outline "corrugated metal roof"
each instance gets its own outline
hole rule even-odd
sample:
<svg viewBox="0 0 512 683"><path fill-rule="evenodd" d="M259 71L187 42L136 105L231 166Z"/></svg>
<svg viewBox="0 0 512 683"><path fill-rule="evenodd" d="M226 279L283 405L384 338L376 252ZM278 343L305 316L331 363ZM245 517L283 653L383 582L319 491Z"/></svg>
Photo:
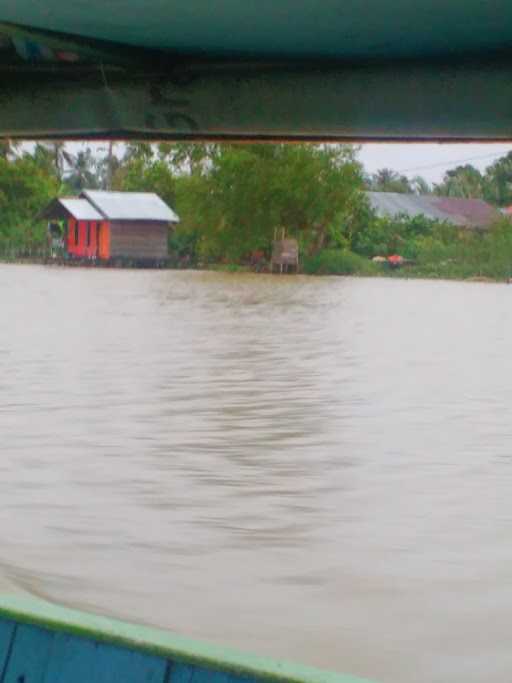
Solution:
<svg viewBox="0 0 512 683"><path fill-rule="evenodd" d="M440 210L448 215L456 217L461 220L460 224L477 227L483 227L488 226L499 218L499 213L495 208L483 200L479 199L446 197L431 197Z"/></svg>
<svg viewBox="0 0 512 683"><path fill-rule="evenodd" d="M417 195L387 192L369 192L367 193L371 206L376 214L382 217L395 217L401 214L407 215L412 218L421 215L434 220L446 221L446 216L428 201L429 197Z"/></svg>
<svg viewBox="0 0 512 683"><path fill-rule="evenodd" d="M59 198L58 203L62 205L75 219L87 221L101 221L103 217L87 200L76 198Z"/></svg>
<svg viewBox="0 0 512 683"><path fill-rule="evenodd" d="M88 190L81 193L80 197L85 198L101 212L105 218L112 220L140 220L174 222L179 222L179 217L156 193L122 192L115 192Z"/></svg>
<svg viewBox="0 0 512 683"><path fill-rule="evenodd" d="M498 211L484 200L446 197L442 197L431 195L418 195L384 192L367 192L370 205L377 215L383 217L395 217L402 214L412 218L421 215L433 220L445 221L455 225L473 228L487 227L500 217Z"/></svg>

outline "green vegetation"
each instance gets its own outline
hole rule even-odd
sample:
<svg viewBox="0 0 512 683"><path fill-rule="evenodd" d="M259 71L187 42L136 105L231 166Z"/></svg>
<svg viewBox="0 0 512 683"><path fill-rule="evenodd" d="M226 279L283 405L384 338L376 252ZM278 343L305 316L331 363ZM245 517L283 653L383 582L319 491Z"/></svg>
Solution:
<svg viewBox="0 0 512 683"><path fill-rule="evenodd" d="M35 158L28 155L23 155L14 159L9 158L10 150L4 148L5 152L0 158L0 251L7 257L13 258L21 254L26 255L39 255L46 244L46 227L34 219L38 210L54 197L59 188L55 176L46 172L44 168L40 166Z"/></svg>
<svg viewBox="0 0 512 683"><path fill-rule="evenodd" d="M303 262L303 271L308 274L329 275L372 275L379 274L380 270L378 266L371 261L355 253L348 250L336 249L326 249L316 254L304 257Z"/></svg>
<svg viewBox="0 0 512 683"><path fill-rule="evenodd" d="M87 187L157 192L182 217L179 227L169 237L171 268L206 267L229 271L267 268L273 239L284 234L299 240L302 272L316 274L388 275L404 277L487 278L502 279L512 277L512 222L503 217L488 233L460 229L421 217L377 218L369 208L364 190L445 194L451 196L482 197L498 206L512 203L512 153L498 160L483 173L468 164L446 172L443 182L432 188L421 176L411 179L385 168L368 178L357 158L358 148L349 145L269 144L109 144L99 150L56 143L17 145L3 143L0 148L0 256L4 259L45 256L48 247L45 224L36 218L39 211L56 195L72 195ZM375 257L386 257L397 252L408 261L400 270L371 260Z"/></svg>
<svg viewBox="0 0 512 683"><path fill-rule="evenodd" d="M441 183L430 186L420 175L411 179L390 169L385 168L366 178L366 184L370 190L402 193L433 194L442 196L483 199L499 207L512 205L512 151L489 166L484 173L470 164L459 165L446 172Z"/></svg>

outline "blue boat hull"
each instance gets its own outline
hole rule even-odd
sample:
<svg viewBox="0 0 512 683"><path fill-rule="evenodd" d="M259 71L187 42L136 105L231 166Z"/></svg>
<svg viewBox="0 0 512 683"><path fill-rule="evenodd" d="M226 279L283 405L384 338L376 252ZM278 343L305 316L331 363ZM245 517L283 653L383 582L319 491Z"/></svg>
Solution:
<svg viewBox="0 0 512 683"><path fill-rule="evenodd" d="M209 644L197 642L156 629L133 625L60 607L38 600L8 596L0 599L0 683L255 683L266 681L278 683L364 683L359 679L344 675L232 652Z"/></svg>

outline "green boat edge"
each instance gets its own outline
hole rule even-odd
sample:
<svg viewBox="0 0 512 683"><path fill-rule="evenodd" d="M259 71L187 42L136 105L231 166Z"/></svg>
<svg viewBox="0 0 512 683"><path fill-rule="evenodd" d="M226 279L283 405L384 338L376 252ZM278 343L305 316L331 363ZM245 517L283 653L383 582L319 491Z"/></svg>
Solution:
<svg viewBox="0 0 512 683"><path fill-rule="evenodd" d="M209 643L198 641L156 628L128 623L119 620L71 609L35 598L15 595L0 595L0 618L70 634L100 642L113 644L169 658L175 661L239 675L253 676L261 680L292 683L373 683L367 680L344 674L321 670L284 661L235 652Z"/></svg>

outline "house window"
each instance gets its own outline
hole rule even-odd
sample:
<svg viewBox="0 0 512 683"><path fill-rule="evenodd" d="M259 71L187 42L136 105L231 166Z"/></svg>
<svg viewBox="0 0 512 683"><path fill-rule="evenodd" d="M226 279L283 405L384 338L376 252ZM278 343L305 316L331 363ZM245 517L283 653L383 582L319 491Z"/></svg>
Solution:
<svg viewBox="0 0 512 683"><path fill-rule="evenodd" d="M87 222L86 227L87 232L86 234L87 236L86 241L87 247L90 247L91 243L91 224Z"/></svg>
<svg viewBox="0 0 512 683"><path fill-rule="evenodd" d="M74 234L74 238L75 246L78 246L79 244L79 226L78 221L76 224L75 222Z"/></svg>

